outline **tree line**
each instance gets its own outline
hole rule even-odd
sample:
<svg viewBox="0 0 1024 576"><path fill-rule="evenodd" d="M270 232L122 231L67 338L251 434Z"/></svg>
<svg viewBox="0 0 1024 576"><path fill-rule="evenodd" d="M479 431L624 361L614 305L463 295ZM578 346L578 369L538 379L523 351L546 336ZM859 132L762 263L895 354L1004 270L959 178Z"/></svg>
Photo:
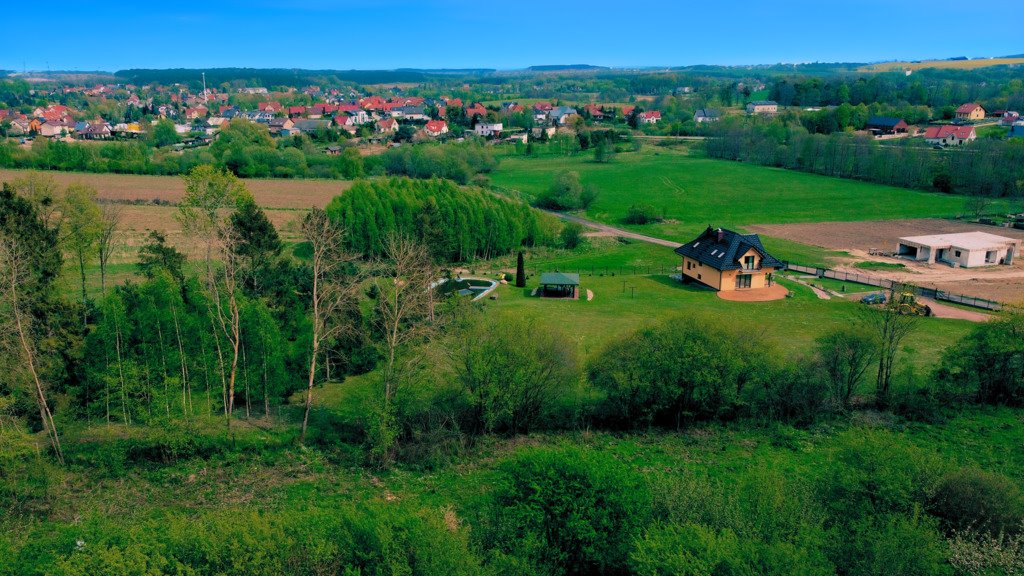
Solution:
<svg viewBox="0 0 1024 576"><path fill-rule="evenodd" d="M944 151L934 150L922 142L905 139L880 142L870 136L845 133L811 134L803 126L779 121L753 121L726 119L713 126L705 143L705 150L709 157L779 167L837 177L855 179L894 186L989 197L1017 198L1024 194L1024 145L1016 141L979 140L962 149Z"/></svg>

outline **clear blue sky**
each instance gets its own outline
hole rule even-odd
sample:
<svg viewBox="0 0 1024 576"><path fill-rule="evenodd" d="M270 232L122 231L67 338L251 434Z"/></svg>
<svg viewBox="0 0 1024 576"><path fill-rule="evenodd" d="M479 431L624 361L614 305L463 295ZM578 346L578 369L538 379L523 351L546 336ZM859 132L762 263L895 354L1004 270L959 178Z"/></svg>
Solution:
<svg viewBox="0 0 1024 576"><path fill-rule="evenodd" d="M43 18L27 0L6 7L11 20L0 38L0 68L14 70L115 70L129 68L262 67L360 69L487 67L505 69L541 64L591 64L611 66L656 66L798 62L868 61L961 56L997 56L1024 52L1024 33L1009 15L1020 14L1020 0L996 0L975 4L957 0L858 0L854 2L791 0L734 0L730 2L562 0L549 2L484 0L220 0L159 2L47 1ZM971 6L985 11L968 20L960 15Z"/></svg>

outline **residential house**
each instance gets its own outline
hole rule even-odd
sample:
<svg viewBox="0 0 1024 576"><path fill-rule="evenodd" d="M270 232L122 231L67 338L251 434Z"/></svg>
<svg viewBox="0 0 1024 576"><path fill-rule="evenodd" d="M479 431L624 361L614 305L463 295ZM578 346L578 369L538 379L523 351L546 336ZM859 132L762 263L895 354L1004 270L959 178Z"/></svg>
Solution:
<svg viewBox="0 0 1024 576"><path fill-rule="evenodd" d="M630 105L626 105L621 108L621 111L624 117L628 117L636 108L636 106Z"/></svg>
<svg viewBox="0 0 1024 576"><path fill-rule="evenodd" d="M243 88L239 88L238 91L240 93L253 95L264 94L268 94L269 92L267 88L263 87L247 87Z"/></svg>
<svg viewBox="0 0 1024 576"><path fill-rule="evenodd" d="M61 121L53 121L47 120L40 125L38 132L40 136L51 138L64 136L73 131L73 125L69 125Z"/></svg>
<svg viewBox="0 0 1024 576"><path fill-rule="evenodd" d="M426 123L424 130L427 135L431 137L437 137L447 133L449 131L447 123L442 120L431 120Z"/></svg>
<svg viewBox="0 0 1024 576"><path fill-rule="evenodd" d="M782 268L783 264L767 252L756 234L746 235L720 228L716 229L708 227L701 235L676 249L675 252L682 257L681 278L683 282L695 281L718 291L725 291L764 288L772 286L774 272Z"/></svg>
<svg viewBox="0 0 1024 576"><path fill-rule="evenodd" d="M586 116L589 116L591 119L600 121L605 119L607 115L605 113L602 108L597 105L593 104L588 104L583 107L583 110Z"/></svg>
<svg viewBox="0 0 1024 576"><path fill-rule="evenodd" d="M331 120L321 119L299 119L293 121L293 127L287 131L291 134L298 132L308 133L329 129L331 124Z"/></svg>
<svg viewBox="0 0 1024 576"><path fill-rule="evenodd" d="M475 103L475 104L465 109L466 117L470 119L478 115L482 117L486 117L487 109L483 105L479 103Z"/></svg>
<svg viewBox="0 0 1024 576"><path fill-rule="evenodd" d="M956 118L961 120L970 121L982 120L985 116L985 111L983 107L976 103L966 103L957 108L956 113Z"/></svg>
<svg viewBox="0 0 1024 576"><path fill-rule="evenodd" d="M185 115L186 119L192 120L206 117L209 111L205 106L194 107L186 108Z"/></svg>
<svg viewBox="0 0 1024 576"><path fill-rule="evenodd" d="M307 108L304 106L289 106L287 109L287 116L294 118L304 116L307 112Z"/></svg>
<svg viewBox="0 0 1024 576"><path fill-rule="evenodd" d="M8 135L13 136L23 136L29 134L30 130L30 121L26 118L23 117L19 118L14 118L10 120L10 126L8 129Z"/></svg>
<svg viewBox="0 0 1024 576"><path fill-rule="evenodd" d="M101 140L110 138L112 134L110 125L102 121L97 121L95 122L89 123L81 130L77 132L81 138L93 140Z"/></svg>
<svg viewBox="0 0 1024 576"><path fill-rule="evenodd" d="M873 116L868 119L864 128L876 136L900 134L906 134L908 127L907 123L903 119L892 117Z"/></svg>
<svg viewBox="0 0 1024 576"><path fill-rule="evenodd" d="M340 155L341 153L342 147L338 145L329 145L325 150L326 155Z"/></svg>
<svg viewBox="0 0 1024 576"><path fill-rule="evenodd" d="M553 126L545 126L541 127L536 127L532 128L531 132L531 136L536 139L550 138L557 134L557 128Z"/></svg>
<svg viewBox="0 0 1024 576"><path fill-rule="evenodd" d="M661 118L661 111L646 111L638 114L637 119L638 123L647 124L656 124Z"/></svg>
<svg viewBox="0 0 1024 576"><path fill-rule="evenodd" d="M284 131L290 131L294 126L293 120L287 117L283 117L281 118L275 118L269 121L269 130L271 134L278 134Z"/></svg>
<svg viewBox="0 0 1024 576"><path fill-rule="evenodd" d="M277 114L283 112L283 105L278 102L274 101L269 101L265 102L258 102L258 111L271 114Z"/></svg>
<svg viewBox="0 0 1024 576"><path fill-rule="evenodd" d="M720 119L720 115L719 111L711 109L699 109L694 112L693 119L695 123L707 123L716 122Z"/></svg>
<svg viewBox="0 0 1024 576"><path fill-rule="evenodd" d="M560 106L554 108L548 112L548 119L555 122L560 125L563 125L570 121L574 118L578 116L578 111L574 108L566 106Z"/></svg>
<svg viewBox="0 0 1024 576"><path fill-rule="evenodd" d="M397 120L390 118L386 118L376 122L376 131L380 133L392 133L397 132L398 128L399 128Z"/></svg>
<svg viewBox="0 0 1024 576"><path fill-rule="evenodd" d="M478 136L483 137L491 137L498 136L503 129L503 123L486 123L482 122L475 125L473 128L474 133Z"/></svg>
<svg viewBox="0 0 1024 576"><path fill-rule="evenodd" d="M926 142L933 145L950 146L959 146L976 139L976 133L973 126L946 125L934 126L927 128L924 137Z"/></svg>
<svg viewBox="0 0 1024 576"><path fill-rule="evenodd" d="M403 118L409 120L428 120L429 118L425 113L423 106L407 105L409 106L401 106L391 109L391 116L394 118Z"/></svg>
<svg viewBox="0 0 1024 576"><path fill-rule="evenodd" d="M748 114L767 115L774 115L778 113L778 106L777 102L769 100L763 100L759 101L755 101L751 102L746 105L746 111Z"/></svg>
<svg viewBox="0 0 1024 576"><path fill-rule="evenodd" d="M1011 126L1015 123L1021 119L1019 112L1013 111L1004 111L1001 116L1000 120L1000 124L1004 126Z"/></svg>

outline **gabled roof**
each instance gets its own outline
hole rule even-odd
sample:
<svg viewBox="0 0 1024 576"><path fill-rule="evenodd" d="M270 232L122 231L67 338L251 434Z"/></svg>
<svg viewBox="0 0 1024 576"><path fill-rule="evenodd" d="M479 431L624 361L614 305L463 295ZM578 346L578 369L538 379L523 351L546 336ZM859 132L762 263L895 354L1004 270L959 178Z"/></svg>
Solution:
<svg viewBox="0 0 1024 576"><path fill-rule="evenodd" d="M951 137L964 140L969 139L975 130L973 126L941 125L943 126L933 126L927 128L924 137L926 139L939 139Z"/></svg>
<svg viewBox="0 0 1024 576"><path fill-rule="evenodd" d="M426 123L424 128L427 132L432 133L438 134L444 131L447 127L446 121L440 120L431 120Z"/></svg>
<svg viewBox="0 0 1024 576"><path fill-rule="evenodd" d="M966 103L957 108L956 113L961 114L968 114L981 107L978 103Z"/></svg>
<svg viewBox="0 0 1024 576"><path fill-rule="evenodd" d="M713 229L709 226L699 237L681 246L674 251L678 254L691 258L703 264L721 271L742 269L742 263L738 260L753 248L761 257L761 267L782 268L782 263L766 252L757 234L744 235L727 229Z"/></svg>
<svg viewBox="0 0 1024 576"><path fill-rule="evenodd" d="M578 286L580 282L579 278L579 274L554 272L547 272L541 274L539 285L560 286Z"/></svg>
<svg viewBox="0 0 1024 576"><path fill-rule="evenodd" d="M769 100L761 100L757 101L753 101L748 104L758 106L777 106L777 102Z"/></svg>
<svg viewBox="0 0 1024 576"><path fill-rule="evenodd" d="M717 118L721 115L717 110L711 109L699 109L695 111L695 116L699 117L710 118Z"/></svg>

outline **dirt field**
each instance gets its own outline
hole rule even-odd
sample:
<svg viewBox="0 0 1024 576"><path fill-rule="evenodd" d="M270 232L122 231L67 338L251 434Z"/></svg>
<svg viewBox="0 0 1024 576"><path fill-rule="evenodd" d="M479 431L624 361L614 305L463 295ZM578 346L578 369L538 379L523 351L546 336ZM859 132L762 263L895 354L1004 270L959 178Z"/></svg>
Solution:
<svg viewBox="0 0 1024 576"><path fill-rule="evenodd" d="M1020 64L1024 63L1024 58L992 58L990 59L956 60L932 60L916 62L890 62L879 64L874 64L861 67L857 71L866 72L880 72L905 69L916 70L927 68L970 70L992 66Z"/></svg>
<svg viewBox="0 0 1024 576"><path fill-rule="evenodd" d="M139 200L150 201L156 199L177 203L185 192L182 178L175 176L156 176L55 172L46 172L61 186L76 182L89 184L97 188L100 199L117 200ZM246 179L245 183L259 205L265 208L304 209L313 206L323 207L334 197L351 186L351 182L338 180ZM27 171L11 170L0 170L0 181L9 181L23 176Z"/></svg>
<svg viewBox="0 0 1024 576"><path fill-rule="evenodd" d="M981 231L1024 240L1024 230L994 227L940 219L915 219L907 220L790 224L784 225L756 225L746 227L752 232L849 253L850 257L836 263L833 268L854 273L902 281L925 287L931 287L950 292L1008 303L1024 303L1024 258L1017 259L1012 266L994 266L966 269L954 269L944 264L923 264L901 259L869 255L869 250L895 251L899 237L936 234ZM904 264L906 270L866 270L852 266L857 262L866 260Z"/></svg>

